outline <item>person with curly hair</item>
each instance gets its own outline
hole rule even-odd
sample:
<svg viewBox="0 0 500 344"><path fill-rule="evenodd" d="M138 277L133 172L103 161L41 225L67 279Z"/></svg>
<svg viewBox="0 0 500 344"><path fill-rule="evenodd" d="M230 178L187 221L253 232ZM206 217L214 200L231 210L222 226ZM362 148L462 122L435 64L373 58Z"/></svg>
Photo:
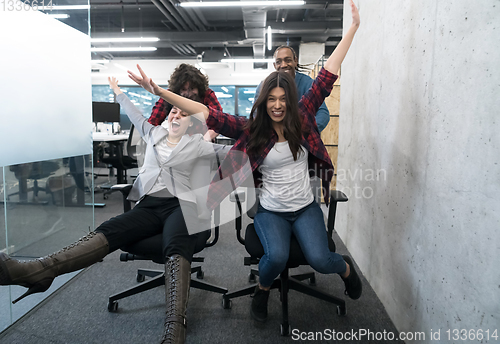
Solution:
<svg viewBox="0 0 500 344"><path fill-rule="evenodd" d="M213 90L209 89L209 83L208 78L204 75L193 65L182 63L176 67L170 77L168 84L170 91L185 97L193 94L198 95L204 105L217 109L221 111L223 110ZM148 122L156 126L161 125L167 116L173 106L163 99L161 97L154 106ZM204 137L206 140L210 141L215 138L218 134L211 130L209 130Z"/></svg>

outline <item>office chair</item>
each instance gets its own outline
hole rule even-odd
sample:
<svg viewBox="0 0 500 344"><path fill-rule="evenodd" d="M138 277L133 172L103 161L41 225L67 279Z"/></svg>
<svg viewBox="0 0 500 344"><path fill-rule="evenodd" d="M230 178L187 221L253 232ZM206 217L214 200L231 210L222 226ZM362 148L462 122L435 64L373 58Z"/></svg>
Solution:
<svg viewBox="0 0 500 344"><path fill-rule="evenodd" d="M135 135L134 131L134 127L132 124L130 131L129 136L127 140L126 147L126 155L123 154L123 150L121 142L117 141L110 141L109 144L111 145L110 150L110 155L107 157L102 157L101 162L112 166L117 169L117 184L127 184L127 169L138 168L136 146L132 144Z"/></svg>
<svg viewBox="0 0 500 344"><path fill-rule="evenodd" d="M150 260L156 263L163 265L164 261L162 246L162 233L157 235L150 237L128 246L121 248L125 252L120 255L120 261L146 260ZM165 285L165 270L138 269L136 280L141 283L109 297L108 306L108 311L112 312L116 312L118 308L118 300L152 289L159 286ZM211 234L210 230L205 231L203 235L199 235L197 241L195 249L195 254L200 252L206 247L214 246L218 240L219 234L220 212L218 207L214 213L214 220L215 226L213 230L213 238L209 241ZM223 294L228 293L227 289L202 281L191 279L191 288L195 288ZM126 199L133 185L116 185L111 188L121 192L123 196L124 212L131 210L131 202ZM203 279L204 275L201 266L191 267L191 273L196 273L197 279ZM193 257L192 262L204 262L204 257ZM145 282L145 276L153 278Z"/></svg>
<svg viewBox="0 0 500 344"><path fill-rule="evenodd" d="M325 293L315 288L315 274L313 272L289 276L289 269L298 267L304 265L309 265L306 260L298 242L294 235L292 235L289 259L285 268L272 284L271 289L279 289L282 306L282 322L280 326L281 336L288 336L291 331L288 314L288 290L292 289L297 291L337 305L337 313L343 317L346 313L345 301L341 299ZM244 240L241 235L242 225L242 217L240 215L235 222L238 241L244 245L247 252L250 256L244 258L244 265L248 266L258 264L260 259L264 254L264 250L252 223L247 226ZM328 242L330 251L334 253L336 248L332 238L334 226L337 202L346 202L348 199L345 194L337 190L331 190L330 204L328 214L327 230L328 232ZM249 277L249 282L254 284L233 292L229 293L223 295L223 308L227 309L231 308L231 299L242 296L253 294L256 286L256 277L260 273L255 269L251 269ZM241 203L245 201L245 192L231 193L230 200L236 204L237 214L241 214ZM258 205L257 203L248 210L247 214L252 220L256 213ZM309 285L305 284L303 280L309 280Z"/></svg>
<svg viewBox="0 0 500 344"><path fill-rule="evenodd" d="M54 161L39 161L41 162L36 162L20 164L10 166L10 171L14 172L15 176L19 181L19 191L7 195L7 200L9 200L10 196L19 195L19 202L23 203L28 202L27 197L28 192L33 191L33 198L35 202L37 200L39 191L43 191L48 193L47 187L41 187L38 181L49 177L55 173L59 168L59 164ZM33 187L28 188L27 183L28 178L29 179L33 180ZM39 202L39 204L48 204L44 200L43 202Z"/></svg>
<svg viewBox="0 0 500 344"><path fill-rule="evenodd" d="M134 126L131 125L129 136L126 143L126 155L123 154L123 150L122 143L118 141L110 141L110 153L108 157L102 157L100 161L117 169L117 184L127 184L127 169L138 168L137 151L134 141L135 137L138 133L134 130ZM103 198L107 199L108 195L117 190L113 190L110 186L101 186L101 188L106 190L103 194Z"/></svg>

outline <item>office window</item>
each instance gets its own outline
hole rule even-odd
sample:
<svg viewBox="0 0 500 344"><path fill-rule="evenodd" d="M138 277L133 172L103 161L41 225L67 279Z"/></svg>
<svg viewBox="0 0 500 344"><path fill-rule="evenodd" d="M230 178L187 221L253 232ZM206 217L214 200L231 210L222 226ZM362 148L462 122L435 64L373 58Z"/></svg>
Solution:
<svg viewBox="0 0 500 344"><path fill-rule="evenodd" d="M129 98L134 104L142 113L144 117L149 118L152 110L155 104L160 97L152 94L140 87L129 86L131 87L121 87L121 89ZM161 86L165 88L167 87Z"/></svg>
<svg viewBox="0 0 500 344"><path fill-rule="evenodd" d="M224 112L235 116L236 99L235 101L235 86L209 86L215 93L221 106L222 106Z"/></svg>
<svg viewBox="0 0 500 344"><path fill-rule="evenodd" d="M121 89L138 108L142 112L145 117L149 118L154 105L158 101L159 97L152 94L140 87L128 86L124 87L120 87ZM114 94L110 87L106 85L92 85L92 101L109 102L115 102ZM125 114L122 112L123 116Z"/></svg>
<svg viewBox="0 0 500 344"><path fill-rule="evenodd" d="M152 94L140 87L130 86L125 87L120 87L121 89L142 113L144 117L149 118L152 110L159 97ZM113 92L108 85L92 85L92 100L102 102L115 102L115 97ZM126 130L130 129L131 123L128 117L122 109L120 109L120 125L122 130Z"/></svg>
<svg viewBox="0 0 500 344"><path fill-rule="evenodd" d="M256 87L238 87L238 93L237 91L238 97L237 102L238 110L238 114L239 116L243 116L248 118L254 102L255 93L256 91Z"/></svg>
<svg viewBox="0 0 500 344"><path fill-rule="evenodd" d="M114 94L110 87L106 85L93 85L92 88L92 101L105 102L113 102L115 101L114 96Z"/></svg>

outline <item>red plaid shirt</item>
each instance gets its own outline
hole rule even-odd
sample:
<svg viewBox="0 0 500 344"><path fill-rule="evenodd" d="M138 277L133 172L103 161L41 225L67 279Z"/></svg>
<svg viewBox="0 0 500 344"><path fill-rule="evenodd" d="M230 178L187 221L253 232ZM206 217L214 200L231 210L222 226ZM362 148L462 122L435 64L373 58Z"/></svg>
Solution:
<svg viewBox="0 0 500 344"><path fill-rule="evenodd" d="M160 98L156 103L153 109L150 117L148 120L149 123L156 126L160 125L165 119L168 115L167 110L166 112L167 103L164 99ZM222 108L215 94L212 89L207 89L203 102L206 106L213 108L222 112Z"/></svg>
<svg viewBox="0 0 500 344"><path fill-rule="evenodd" d="M224 160L210 186L207 204L210 209L214 209L225 197L237 187L242 185L252 173L256 189L260 186L262 176L258 168L262 164L264 159L275 144L279 136L274 132L261 155L247 156L246 151L249 135L249 130L244 128L248 120L244 117L233 116L213 108L209 108L209 116L207 120L207 126L217 132L228 137L236 139L235 144ZM320 137L315 118L315 114L325 99L331 92L334 82L339 77L322 68L309 90L299 101L300 112L303 116L302 128L304 128L301 143L309 153L309 167L310 175L321 178L325 194L324 198L327 205L329 200L329 186L334 173L334 169L325 147Z"/></svg>

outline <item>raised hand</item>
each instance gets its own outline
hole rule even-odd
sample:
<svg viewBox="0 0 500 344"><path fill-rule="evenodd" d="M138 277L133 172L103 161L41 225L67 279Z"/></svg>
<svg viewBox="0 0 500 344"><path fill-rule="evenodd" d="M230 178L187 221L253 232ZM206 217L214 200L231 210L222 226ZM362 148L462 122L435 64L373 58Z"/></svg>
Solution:
<svg viewBox="0 0 500 344"><path fill-rule="evenodd" d="M159 95L158 91L159 90L155 90L155 86L158 89L160 88L148 77L139 65L137 65L137 67L139 71L141 76L139 76L135 74L129 70L127 71L130 78L139 85L149 92L156 95Z"/></svg>
<svg viewBox="0 0 500 344"><path fill-rule="evenodd" d="M119 87L118 84L118 80L114 77L108 77L108 82L110 86L110 87L116 95L123 93Z"/></svg>
<svg viewBox="0 0 500 344"><path fill-rule="evenodd" d="M354 2L355 1L351 0L350 1L352 16L352 23L351 25L359 26L360 24L360 18L358 9L354 3Z"/></svg>
<svg viewBox="0 0 500 344"><path fill-rule="evenodd" d="M334 74L337 74L353 40L355 34L359 27L360 23L360 19L359 12L353 1L354 0L350 0L352 15L352 23L348 30L345 33L343 37L328 59L324 64L324 68Z"/></svg>

